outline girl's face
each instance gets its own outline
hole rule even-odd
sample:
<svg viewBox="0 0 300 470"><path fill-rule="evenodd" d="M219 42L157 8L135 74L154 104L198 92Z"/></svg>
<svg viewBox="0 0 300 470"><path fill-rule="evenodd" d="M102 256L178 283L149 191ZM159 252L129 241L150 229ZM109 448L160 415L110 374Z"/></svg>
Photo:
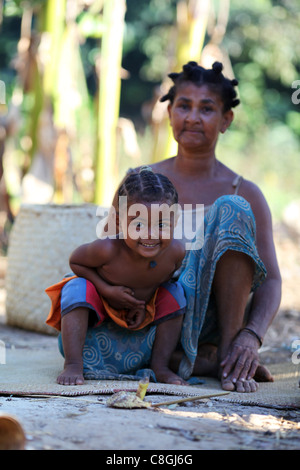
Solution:
<svg viewBox="0 0 300 470"><path fill-rule="evenodd" d="M160 251L164 249L170 244L173 237L176 216L169 205L163 202L151 203L140 202L136 203L128 202L127 211L125 209L120 216L120 220L124 241L129 248L143 257L150 258L155 257Z"/></svg>
<svg viewBox="0 0 300 470"><path fill-rule="evenodd" d="M174 138L183 149L197 150L203 150L207 151L214 150L220 132L224 133L231 123L233 119L233 111L223 112L223 102L218 94L211 90L207 85L197 86L190 82L185 82L180 85L175 96L173 103L168 106L171 128L172 126Z"/></svg>

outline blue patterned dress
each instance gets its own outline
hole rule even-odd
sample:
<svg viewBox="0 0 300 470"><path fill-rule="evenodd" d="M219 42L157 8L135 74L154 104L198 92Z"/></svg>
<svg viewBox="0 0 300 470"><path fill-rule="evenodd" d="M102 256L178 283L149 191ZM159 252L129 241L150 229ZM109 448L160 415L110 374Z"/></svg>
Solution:
<svg viewBox="0 0 300 470"><path fill-rule="evenodd" d="M197 352L199 341L212 341L217 340L217 326L216 309L211 294L211 290L217 262L227 250L235 250L249 255L255 263L255 271L252 284L252 292L262 283L266 276L265 267L258 254L256 246L256 230L255 219L249 203L239 195L229 195L218 198L206 214L204 221L204 238L201 248L189 250L186 255L179 279L184 289L187 301L187 306L182 331L181 342L184 353L184 357L180 365L178 373L185 379L191 375Z"/></svg>

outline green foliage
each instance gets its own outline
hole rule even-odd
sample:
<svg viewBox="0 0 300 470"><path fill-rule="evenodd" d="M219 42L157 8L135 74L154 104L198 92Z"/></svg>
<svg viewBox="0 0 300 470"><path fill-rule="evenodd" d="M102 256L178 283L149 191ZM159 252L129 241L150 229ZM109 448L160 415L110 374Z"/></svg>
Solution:
<svg viewBox="0 0 300 470"><path fill-rule="evenodd" d="M105 29L105 26L102 21L93 14L89 12L83 12L79 15L78 20L79 30L82 35L87 38L101 38Z"/></svg>
<svg viewBox="0 0 300 470"><path fill-rule="evenodd" d="M292 199L298 197L300 190L299 144L300 124L299 106L292 103L292 82L300 77L300 44L296 39L299 33L300 15L296 0L282 0L274 1L266 0L242 4L236 0L232 0L230 18L224 44L231 58L235 75L239 81L239 93L241 101L233 127L223 140L222 154L226 154L226 162L247 178L252 179L260 185L272 208L275 218L280 217L284 206Z"/></svg>
<svg viewBox="0 0 300 470"><path fill-rule="evenodd" d="M254 0L250 2L231 0L229 19L222 45L229 55L235 76L239 81L238 91L242 103L235 111L235 120L230 130L221 139L218 148L219 158L245 177L254 180L264 191L276 218L280 216L285 205L300 194L299 140L300 132L300 104L292 103L292 82L300 79L300 46L299 37L300 19L299 0ZM133 120L138 131L138 138L145 158L144 145L148 156L151 146L151 131L143 111L145 103L153 99L155 89L171 71L175 47L176 8L180 0L127 0L122 66L127 72L127 77L122 80L120 115ZM77 22L82 36L81 57L91 102L97 93L95 66L104 29L100 13L103 0L97 0L78 15ZM15 56L20 32L20 20L25 3L20 0L6 0L0 38L0 79L5 80L8 96L12 94L16 84L16 75L11 66L11 60ZM36 0L28 2L36 9L44 4L46 0ZM222 1L212 0L214 7L222 6ZM207 34L206 43L211 39Z"/></svg>

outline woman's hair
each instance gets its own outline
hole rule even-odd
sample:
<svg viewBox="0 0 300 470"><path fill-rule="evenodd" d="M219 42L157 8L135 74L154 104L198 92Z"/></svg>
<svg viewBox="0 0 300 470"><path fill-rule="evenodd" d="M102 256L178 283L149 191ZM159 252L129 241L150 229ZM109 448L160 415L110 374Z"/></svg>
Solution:
<svg viewBox="0 0 300 470"><path fill-rule="evenodd" d="M168 178L162 174L156 173L148 166L142 166L139 172L133 172L129 174L118 190L118 196L126 196L128 201L133 202L165 202L169 205L178 203L178 195L174 186Z"/></svg>
<svg viewBox="0 0 300 470"><path fill-rule="evenodd" d="M234 87L238 85L238 81L235 79L231 80L225 77L222 72L224 66L219 62L214 62L214 63L211 69L206 69L193 61L191 61L184 65L182 71L178 73L172 73L168 75L170 77L174 84L169 90L167 94L163 96L160 100L162 102L169 100L172 104L176 95L179 85L185 82L191 82L198 86L206 85L214 91L219 94L224 104L223 112L225 112L237 106L241 101L237 98L237 94Z"/></svg>

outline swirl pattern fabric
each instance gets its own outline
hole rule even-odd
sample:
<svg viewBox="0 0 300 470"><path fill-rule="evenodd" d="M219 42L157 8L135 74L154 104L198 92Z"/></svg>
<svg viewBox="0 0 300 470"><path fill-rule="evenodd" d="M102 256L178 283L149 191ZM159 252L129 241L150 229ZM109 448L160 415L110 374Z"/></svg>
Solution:
<svg viewBox="0 0 300 470"><path fill-rule="evenodd" d="M150 363L152 350L155 337L156 326L148 326L141 330L137 331L130 331L117 325L113 321L107 320L97 327L89 328L87 332L83 353L83 374L86 380L135 380L147 376L151 381L156 381L153 371L148 368ZM59 349L62 355L64 355L62 342L60 334L59 339Z"/></svg>
<svg viewBox="0 0 300 470"><path fill-rule="evenodd" d="M98 321L88 329L83 350L83 374L85 378L99 380L103 379L136 380L147 375L152 381L156 381L155 374L149 369L157 325L174 317L184 315L186 302L182 286L179 282L173 280L164 283L159 287L155 300L155 314L154 321L143 328L135 330L129 330L117 324L109 317L103 315L102 308L99 302L101 300L93 285L87 280L75 276L63 279L67 283L61 282L48 289L48 293L56 293L52 298L53 305L47 321L60 331L60 322L56 317L62 314L68 315L75 307L82 306L86 307L98 315ZM59 335L59 351L64 355L61 337ZM52 322L53 313L55 313L55 322Z"/></svg>
<svg viewBox="0 0 300 470"><path fill-rule="evenodd" d="M227 250L234 250L248 254L255 262L255 272L252 285L252 292L262 283L266 276L266 269L258 254L256 246L256 228L255 219L250 205L242 196L230 195L218 198L207 213L204 222L204 239L202 249L192 249L188 251L183 264L179 278L184 289L187 302L187 306L182 330L181 343L184 354L178 372L180 376L186 379L191 375L197 354L198 344L202 334L209 326L209 322L215 322L215 316L209 308L212 284L217 262Z"/></svg>

